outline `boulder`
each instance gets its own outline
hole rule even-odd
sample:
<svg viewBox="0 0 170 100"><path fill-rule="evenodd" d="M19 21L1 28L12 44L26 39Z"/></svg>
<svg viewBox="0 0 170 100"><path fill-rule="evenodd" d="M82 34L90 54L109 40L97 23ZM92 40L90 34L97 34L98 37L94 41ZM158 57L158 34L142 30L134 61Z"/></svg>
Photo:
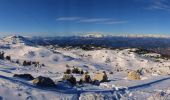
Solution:
<svg viewBox="0 0 170 100"><path fill-rule="evenodd" d="M53 80L47 77L44 77L40 76L36 78L32 81L34 85L42 87L52 87L56 86Z"/></svg>
<svg viewBox="0 0 170 100"><path fill-rule="evenodd" d="M27 80L33 80L35 78L30 74L14 74L13 77L21 78Z"/></svg>
<svg viewBox="0 0 170 100"><path fill-rule="evenodd" d="M101 72L103 73L99 73L95 74L94 78L93 79L94 81L98 80L96 81L103 82L107 82L108 80L108 78L105 72Z"/></svg>
<svg viewBox="0 0 170 100"><path fill-rule="evenodd" d="M136 71L130 71L128 74L128 79L131 80L140 80L141 78L140 79L140 74Z"/></svg>
<svg viewBox="0 0 170 100"><path fill-rule="evenodd" d="M64 74L63 78L62 79L67 81L71 83L72 85L76 85L76 79L73 75L69 74Z"/></svg>
<svg viewBox="0 0 170 100"><path fill-rule="evenodd" d="M144 68L140 68L142 69L138 69L137 71L140 75L144 75L146 73L146 69ZM152 70L152 69L151 68L151 70Z"/></svg>

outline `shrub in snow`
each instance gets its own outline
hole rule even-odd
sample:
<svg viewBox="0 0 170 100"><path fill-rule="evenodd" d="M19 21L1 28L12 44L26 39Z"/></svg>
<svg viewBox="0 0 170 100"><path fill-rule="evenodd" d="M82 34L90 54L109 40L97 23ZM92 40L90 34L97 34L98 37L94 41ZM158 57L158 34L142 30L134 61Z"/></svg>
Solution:
<svg viewBox="0 0 170 100"><path fill-rule="evenodd" d="M61 79L69 82L73 85L76 85L76 79L73 75L69 74L64 74L63 78Z"/></svg>
<svg viewBox="0 0 170 100"><path fill-rule="evenodd" d="M74 67L73 66L72 73L79 74L84 74L84 71L79 69L78 67Z"/></svg>
<svg viewBox="0 0 170 100"><path fill-rule="evenodd" d="M71 67L67 64L66 63L66 68L70 68Z"/></svg>
<svg viewBox="0 0 170 100"><path fill-rule="evenodd" d="M130 71L128 74L128 79L131 80L140 80L141 78L140 79L140 74L136 71Z"/></svg>
<svg viewBox="0 0 170 100"><path fill-rule="evenodd" d="M152 53L152 51L145 49L139 48L141 49L137 49L136 51L133 51L138 54L143 54Z"/></svg>
<svg viewBox="0 0 170 100"><path fill-rule="evenodd" d="M42 87L54 87L55 85L54 81L51 79L47 77L44 77L40 76L36 78L32 81L34 85Z"/></svg>
<svg viewBox="0 0 170 100"><path fill-rule="evenodd" d="M77 68L73 67L72 72L73 73L79 74L79 69L76 67Z"/></svg>
<svg viewBox="0 0 170 100"><path fill-rule="evenodd" d="M19 60L16 60L16 63L19 64L20 63Z"/></svg>
<svg viewBox="0 0 170 100"><path fill-rule="evenodd" d="M7 60L11 61L11 57L10 56L6 56L6 60Z"/></svg>
<svg viewBox="0 0 170 100"><path fill-rule="evenodd" d="M23 64L23 66L31 66L31 61L26 62L28 61L24 61Z"/></svg>
<svg viewBox="0 0 170 100"><path fill-rule="evenodd" d="M90 75L86 73L87 74L84 74L82 78L81 77L82 82L87 83L92 83L92 81Z"/></svg>
<svg viewBox="0 0 170 100"><path fill-rule="evenodd" d="M80 84L84 84L83 83L82 77L78 83Z"/></svg>
<svg viewBox="0 0 170 100"><path fill-rule="evenodd" d="M71 69L66 69L65 75L66 74L71 74Z"/></svg>
<svg viewBox="0 0 170 100"><path fill-rule="evenodd" d="M110 63L111 62L110 58L106 58L105 63Z"/></svg>
<svg viewBox="0 0 170 100"><path fill-rule="evenodd" d="M32 66L32 64L36 67L41 67L40 63L35 61L32 61L31 64Z"/></svg>
<svg viewBox="0 0 170 100"><path fill-rule="evenodd" d="M40 65L43 66L45 66L45 64Z"/></svg>
<svg viewBox="0 0 170 100"><path fill-rule="evenodd" d="M96 75L94 76L93 80L96 80L100 82L107 82L108 80L108 79L107 75L105 71L104 71L101 73L94 74Z"/></svg>
<svg viewBox="0 0 170 100"><path fill-rule="evenodd" d="M4 60L2 59L4 59L4 54L6 54L2 51L1 53L0 51L0 59Z"/></svg>
<svg viewBox="0 0 170 100"><path fill-rule="evenodd" d="M82 70L81 69L80 74L84 74L84 71Z"/></svg>
<svg viewBox="0 0 170 100"><path fill-rule="evenodd" d="M46 66L44 64L40 65L40 63L35 61L24 61L23 64L23 66L28 66L35 65L33 66L37 67Z"/></svg>
<svg viewBox="0 0 170 100"><path fill-rule="evenodd" d="M13 77L21 78L27 80L33 80L35 78L30 74L14 74Z"/></svg>

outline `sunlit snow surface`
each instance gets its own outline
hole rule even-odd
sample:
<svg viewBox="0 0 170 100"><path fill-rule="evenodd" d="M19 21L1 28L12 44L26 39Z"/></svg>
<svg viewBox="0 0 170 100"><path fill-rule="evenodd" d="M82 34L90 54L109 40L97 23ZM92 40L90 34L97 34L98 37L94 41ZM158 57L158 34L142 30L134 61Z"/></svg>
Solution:
<svg viewBox="0 0 170 100"><path fill-rule="evenodd" d="M0 100L62 100L100 100L113 100L117 99L126 100L162 100L166 100L170 99L170 75L169 77L170 71L170 61L160 58L158 63L153 57L160 55L155 53L151 53L144 55L140 55L133 52L134 49L115 49L111 50L107 49L93 50L87 51L80 49L76 49L74 48L70 49L60 48L52 49L48 47L36 46L36 47L23 44L24 43L18 43L14 44L10 44L8 48L1 48L0 51L5 51L5 55L10 55L12 60L17 60L18 58L20 62L25 61L23 60L38 61L42 64L45 64L45 67L37 68L33 66L23 66L20 64L13 63L9 61L0 60ZM82 86L76 86L72 87L67 84L57 82L62 79L63 73L66 69L66 65L78 67L84 70L89 72L92 77L96 72L104 70L106 71L110 81L102 83L98 86L93 85L89 84L85 84ZM56 82L57 86L54 88L42 88L34 86L31 81L28 81L16 78L12 78L13 74L18 74L21 73L29 73L35 77L40 76L44 76L52 78ZM146 69L150 72L142 72L145 73L141 76L141 80L128 80L127 75L128 71L141 69L142 68ZM78 80L82 76L78 75L74 75ZM117 72L118 69L122 71ZM110 74L111 71L114 74ZM0 44L3 46L3 43Z"/></svg>

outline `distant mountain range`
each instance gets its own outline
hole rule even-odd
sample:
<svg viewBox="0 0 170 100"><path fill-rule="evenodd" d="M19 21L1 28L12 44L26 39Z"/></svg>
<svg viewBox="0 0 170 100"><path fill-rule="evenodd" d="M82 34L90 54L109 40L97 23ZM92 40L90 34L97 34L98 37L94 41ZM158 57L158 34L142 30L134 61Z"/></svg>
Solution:
<svg viewBox="0 0 170 100"><path fill-rule="evenodd" d="M114 48L122 48L122 47L126 48L130 47L137 48L169 48L170 46L170 37L161 35L117 35L113 36L109 35L91 34L83 36L77 36L59 37L35 37L17 36L11 36L3 38L0 40L0 44L6 44L10 45L15 44L36 45L49 45L68 46L74 46L72 47L79 46L87 45L100 46Z"/></svg>
<svg viewBox="0 0 170 100"><path fill-rule="evenodd" d="M137 38L141 37L142 38L146 37L155 38L170 38L170 35L166 35L156 34L120 34L114 35L116 34L112 35L106 35L99 33L87 33L89 34L80 35L80 37L86 37L97 38L110 37L126 37Z"/></svg>

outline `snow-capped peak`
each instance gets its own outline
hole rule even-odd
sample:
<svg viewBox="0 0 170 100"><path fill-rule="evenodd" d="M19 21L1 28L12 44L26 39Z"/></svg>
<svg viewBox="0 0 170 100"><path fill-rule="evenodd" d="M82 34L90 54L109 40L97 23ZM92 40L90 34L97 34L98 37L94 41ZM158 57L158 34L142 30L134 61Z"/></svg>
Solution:
<svg viewBox="0 0 170 100"><path fill-rule="evenodd" d="M108 34L94 33L88 33L81 36L84 37L96 38L109 37L119 37L134 38L170 38L170 36L165 34Z"/></svg>
<svg viewBox="0 0 170 100"><path fill-rule="evenodd" d="M14 36L9 36L2 39L1 42L3 42L5 44L21 44L30 45L33 43L26 37L20 36L12 35Z"/></svg>
<svg viewBox="0 0 170 100"><path fill-rule="evenodd" d="M82 36L85 37L89 37L96 38L100 38L104 37L104 35L99 33L89 33Z"/></svg>

